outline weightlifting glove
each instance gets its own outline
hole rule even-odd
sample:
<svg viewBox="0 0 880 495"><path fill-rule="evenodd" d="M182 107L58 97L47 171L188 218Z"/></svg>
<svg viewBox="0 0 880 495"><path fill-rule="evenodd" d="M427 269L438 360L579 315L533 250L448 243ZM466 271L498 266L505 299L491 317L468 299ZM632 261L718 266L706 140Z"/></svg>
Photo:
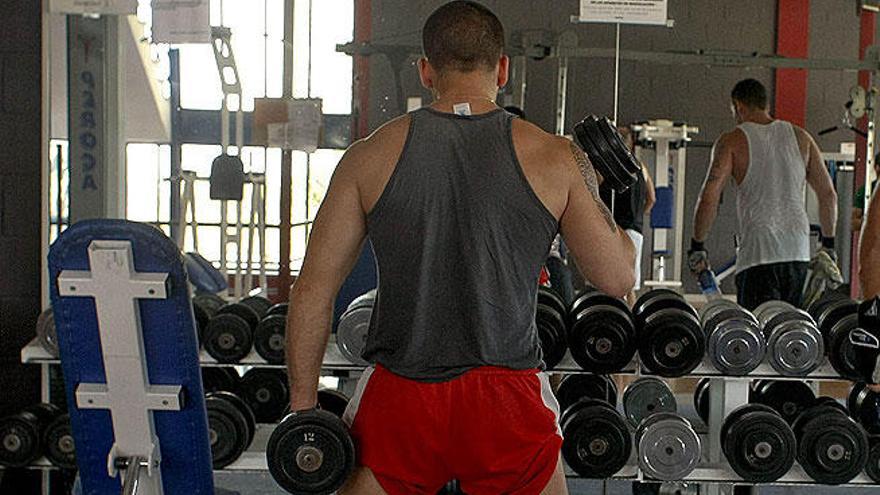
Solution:
<svg viewBox="0 0 880 495"><path fill-rule="evenodd" d="M693 273L699 273L710 268L708 253L703 242L692 239L690 248L688 251L688 266Z"/></svg>

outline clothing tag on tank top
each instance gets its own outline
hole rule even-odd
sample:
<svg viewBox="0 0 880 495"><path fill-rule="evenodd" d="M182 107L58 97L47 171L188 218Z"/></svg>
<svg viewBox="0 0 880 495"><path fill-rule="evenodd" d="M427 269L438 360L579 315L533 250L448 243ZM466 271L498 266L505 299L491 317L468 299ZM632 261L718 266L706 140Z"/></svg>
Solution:
<svg viewBox="0 0 880 495"><path fill-rule="evenodd" d="M471 107L469 103L459 103L453 105L453 112L457 115L464 116L468 116L472 115Z"/></svg>

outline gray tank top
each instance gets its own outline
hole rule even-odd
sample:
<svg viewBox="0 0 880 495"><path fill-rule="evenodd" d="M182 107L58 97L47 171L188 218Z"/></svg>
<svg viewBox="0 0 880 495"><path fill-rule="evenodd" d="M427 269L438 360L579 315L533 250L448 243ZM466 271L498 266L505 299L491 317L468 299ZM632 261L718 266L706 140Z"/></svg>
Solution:
<svg viewBox="0 0 880 495"><path fill-rule="evenodd" d="M743 123L739 127L747 137L749 148L749 166L744 180L737 188L737 208L741 240L737 255L736 270L739 272L755 266L783 262L810 261L809 222L806 210L805 194L806 190L806 166L792 126L789 122L777 120L769 124Z"/></svg>
<svg viewBox="0 0 880 495"><path fill-rule="evenodd" d="M367 219L368 233L376 255L379 285L364 357L400 375L417 380L431 382L448 380L478 366L496 366L517 369L539 368L543 362L534 320L539 273L559 224L553 215L545 208L528 183L515 154L511 131L512 116L500 109L485 114L466 116L444 113L428 108L413 112L406 144L388 184Z"/></svg>

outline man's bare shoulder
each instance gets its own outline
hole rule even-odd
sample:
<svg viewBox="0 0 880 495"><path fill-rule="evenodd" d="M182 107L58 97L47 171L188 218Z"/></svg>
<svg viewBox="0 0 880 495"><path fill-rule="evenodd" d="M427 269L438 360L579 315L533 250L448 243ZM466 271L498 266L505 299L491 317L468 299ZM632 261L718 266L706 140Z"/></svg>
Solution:
<svg viewBox="0 0 880 495"><path fill-rule="evenodd" d="M566 163L572 162L572 146L576 146L570 139L549 133L532 123L521 119L513 119L512 129L514 142L521 159L534 159L542 163L546 167L562 169Z"/></svg>
<svg viewBox="0 0 880 495"><path fill-rule="evenodd" d="M385 154L394 154L399 155L405 143L409 131L410 123L410 116L407 114L396 118L382 125L367 137L356 141L350 146L346 153L354 158L361 158L380 157Z"/></svg>
<svg viewBox="0 0 880 495"><path fill-rule="evenodd" d="M735 150L740 149L747 149L748 143L747 137L744 131L738 127L732 130L721 134L715 144L716 149L731 148Z"/></svg>

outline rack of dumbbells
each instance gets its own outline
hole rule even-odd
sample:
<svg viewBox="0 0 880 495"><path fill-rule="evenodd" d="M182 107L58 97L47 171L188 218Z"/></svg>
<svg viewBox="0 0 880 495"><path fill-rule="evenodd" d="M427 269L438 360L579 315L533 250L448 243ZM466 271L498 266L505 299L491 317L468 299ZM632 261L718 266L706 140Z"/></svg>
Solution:
<svg viewBox="0 0 880 495"><path fill-rule="evenodd" d="M540 288L535 321L549 372L561 375L556 391L561 412L560 425L565 437L563 452L569 476L598 479L619 478L648 482L667 481L701 484L880 484L880 396L857 383L845 405L816 395L817 382L845 380L855 375L849 333L857 324L857 303L832 294L803 311L781 302L766 303L751 313L724 299L710 302L698 311L675 291L659 289L644 294L631 309L623 301L592 290L581 292L569 306L552 289ZM259 296L230 304L211 294L192 298L202 347L203 378L215 469L260 471L269 469L282 486L299 493L324 493L332 490L353 466L354 449L339 419L349 399L337 390L320 391L321 410L275 425L287 413L288 393L284 363L285 304L273 305ZM343 314L325 355L323 374L355 379L366 365L361 357L375 297L372 291L354 300ZM63 432L50 434L41 415L23 412L28 426L15 431L39 431L20 443L39 445L39 452L7 461L8 452L0 452L0 463L9 466L27 464L50 451L52 439L64 438ZM43 316L37 338L22 351L23 361L44 364L57 362L52 353L51 315ZM683 417L667 379L700 378L693 400L700 419ZM629 384L620 392L611 375L624 375ZM0 421L0 445L7 450L4 423Z"/></svg>

